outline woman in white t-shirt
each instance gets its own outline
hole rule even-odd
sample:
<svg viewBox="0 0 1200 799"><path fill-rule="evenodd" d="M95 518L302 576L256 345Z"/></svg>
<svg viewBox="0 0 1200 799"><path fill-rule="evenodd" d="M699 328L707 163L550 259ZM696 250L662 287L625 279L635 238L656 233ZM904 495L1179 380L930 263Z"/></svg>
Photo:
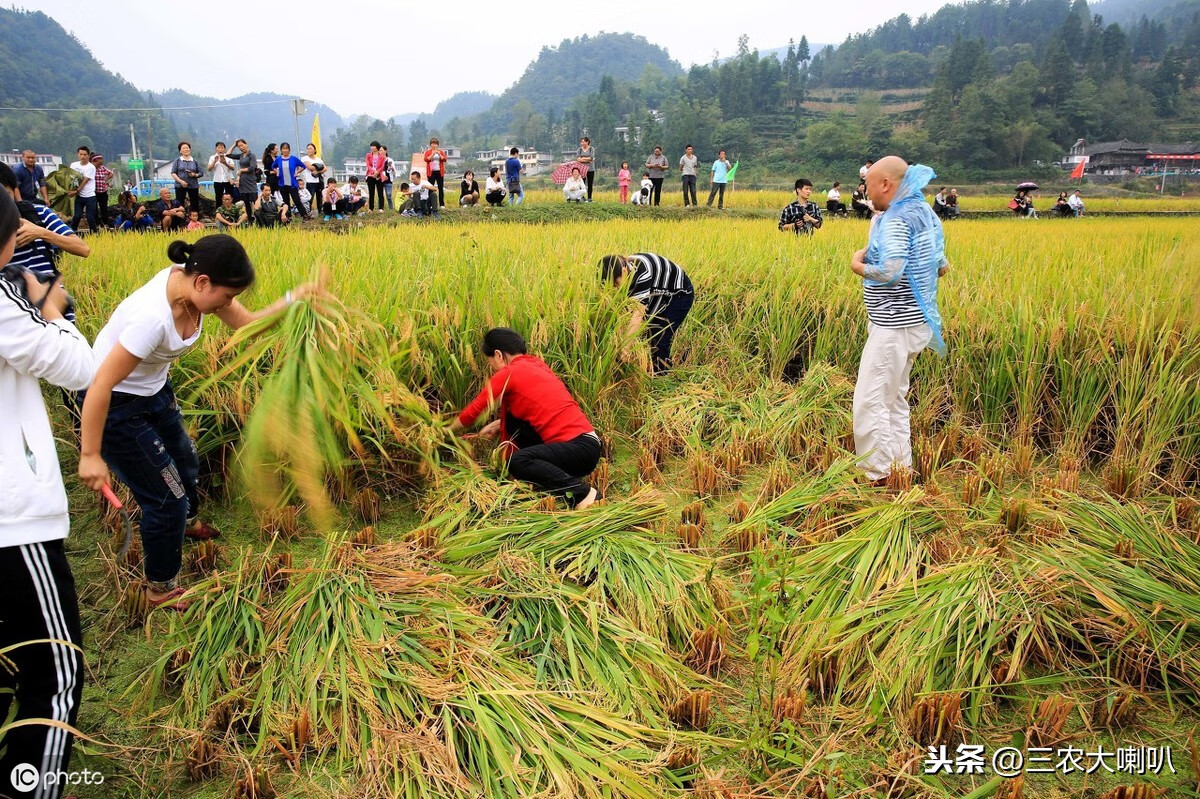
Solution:
<svg viewBox="0 0 1200 799"><path fill-rule="evenodd" d="M490 169L489 175L485 183L485 198L490 206L499 207L503 204L504 196L506 192L504 185L500 178L499 167L492 166Z"/></svg>
<svg viewBox="0 0 1200 799"><path fill-rule="evenodd" d="M96 377L82 399L80 478L90 488L97 491L110 482L109 468L129 487L142 511L140 530L143 547L147 597L151 605L181 610L184 590L177 585L184 537L211 538L220 533L198 520L198 457L187 434L168 377L169 365L188 351L199 339L205 314L213 314L233 330L283 309L310 290L305 284L266 308L252 313L235 298L254 282L254 270L242 245L230 235L205 236L191 245L177 239L168 246L167 255L176 266L169 266L122 301L94 342L93 350L98 368Z"/></svg>

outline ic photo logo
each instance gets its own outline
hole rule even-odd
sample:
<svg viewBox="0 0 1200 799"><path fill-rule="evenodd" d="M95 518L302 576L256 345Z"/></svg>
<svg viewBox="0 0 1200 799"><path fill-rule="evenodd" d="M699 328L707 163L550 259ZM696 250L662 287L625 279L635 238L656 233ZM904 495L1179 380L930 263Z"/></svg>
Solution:
<svg viewBox="0 0 1200 799"><path fill-rule="evenodd" d="M38 769L27 763L22 763L15 766L12 770L10 776L10 781L13 788L20 793L29 793L35 790L38 786L40 782L40 774Z"/></svg>
<svg viewBox="0 0 1200 799"><path fill-rule="evenodd" d="M19 793L30 793L37 789L43 782L48 786L100 785L104 783L104 776L99 772L86 769L80 771L62 772L48 772L43 776L36 767L26 763L22 763L14 767L10 774L10 785Z"/></svg>

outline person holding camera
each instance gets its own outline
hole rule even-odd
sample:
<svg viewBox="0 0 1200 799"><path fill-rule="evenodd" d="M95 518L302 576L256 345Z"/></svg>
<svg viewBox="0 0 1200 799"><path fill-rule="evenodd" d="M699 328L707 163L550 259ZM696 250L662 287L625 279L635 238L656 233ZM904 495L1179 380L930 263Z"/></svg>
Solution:
<svg viewBox="0 0 1200 799"><path fill-rule="evenodd" d="M222 199L225 194L233 192L233 180L237 172L234 162L227 155L225 142L219 140L215 145L216 152L209 158L207 170L212 173L215 205L219 207L222 203ZM198 204L193 210L199 211Z"/></svg>
<svg viewBox="0 0 1200 799"><path fill-rule="evenodd" d="M34 790L33 796L58 799L62 788L19 773L22 768L44 774L68 771L73 738L68 728L77 724L84 672L78 598L63 542L69 532L68 504L54 437L39 381L43 379L68 391L86 390L96 372L95 360L86 338L62 315L69 301L57 277L48 284L40 283L32 272L11 265L23 219L10 192L0 191L0 350L0 402L7 411L0 418L0 477L5 487L5 500L0 505L0 584L4 585L5 602L0 603L0 650L16 673L15 692L0 699L0 718L8 718L11 701L16 707L15 723L49 720L12 727L3 737L0 774Z"/></svg>
<svg viewBox="0 0 1200 799"><path fill-rule="evenodd" d="M43 205L26 202L20 198L19 183L11 168L6 164L0 163L0 193L10 195L16 203L21 220L16 237L15 248L10 264L33 272L42 277L59 275L57 264L61 251L83 258L90 256L90 246L80 237L51 209ZM72 308L65 316L70 322L76 321Z"/></svg>
<svg viewBox="0 0 1200 799"><path fill-rule="evenodd" d="M179 155L173 163L171 173L176 183L175 197L177 202L186 206L191 210L200 211L199 178L204 174L204 170L192 156L190 143L184 141L179 143L178 148Z"/></svg>

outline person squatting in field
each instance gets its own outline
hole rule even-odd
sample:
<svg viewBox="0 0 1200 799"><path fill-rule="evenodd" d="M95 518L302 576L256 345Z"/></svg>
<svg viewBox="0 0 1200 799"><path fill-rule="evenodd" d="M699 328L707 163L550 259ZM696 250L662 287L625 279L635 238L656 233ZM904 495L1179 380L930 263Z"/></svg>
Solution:
<svg viewBox="0 0 1200 799"><path fill-rule="evenodd" d="M595 469L602 452L601 439L560 378L540 359L527 353L526 343L520 334L510 328L493 328L483 335L482 350L493 375L478 395L469 403L451 425L455 432L470 428L486 412L498 407L497 418L483 427L479 434L484 436L499 435L502 452L508 463L508 473L540 490L565 501L570 507L584 509L600 498L596 489L587 485L583 478Z"/></svg>
<svg viewBox="0 0 1200 799"><path fill-rule="evenodd" d="M868 478L882 485L894 468L911 468L912 458L909 410L907 399L911 369L918 354L929 345L940 354L946 352L937 300L938 279L948 270L942 224L925 201L921 190L936 176L931 168L920 164L910 165L897 156L888 156L869 166L865 184L874 208L880 212L872 219L867 246L853 253L851 268L862 279L869 334L860 363L853 400L853 428L856 450Z"/></svg>
<svg viewBox="0 0 1200 799"><path fill-rule="evenodd" d="M672 366L671 351L674 336L690 311L694 301L694 289L689 277L679 265L657 254L644 252L627 256L609 255L602 258L599 265L602 280L616 287L627 285L628 295L639 302L627 331L627 338L633 338L645 320L651 349L653 374L661 374Z"/></svg>
<svg viewBox="0 0 1200 799"><path fill-rule="evenodd" d="M184 537L211 538L220 534L198 519L198 457L183 422L168 376L170 365L199 341L204 315L213 314L233 330L284 309L311 289L305 284L261 311L250 312L235 298L254 283L255 272L242 245L232 236L218 234L202 237L191 245L176 239L166 249L171 264L121 302L95 340L93 351L98 368L93 383L82 395L81 451L78 472L82 482L96 492L110 483L109 468L129 488L142 511L140 530L143 549L147 599L151 605L181 610L184 591L178 584Z"/></svg>

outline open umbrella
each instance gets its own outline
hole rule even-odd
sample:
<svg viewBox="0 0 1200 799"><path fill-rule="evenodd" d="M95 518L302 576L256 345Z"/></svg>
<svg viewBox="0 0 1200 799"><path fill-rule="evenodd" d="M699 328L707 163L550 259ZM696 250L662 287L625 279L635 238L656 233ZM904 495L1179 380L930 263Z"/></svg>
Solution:
<svg viewBox="0 0 1200 799"><path fill-rule="evenodd" d="M1027 190L1035 190L1040 188L1038 184L1034 182L1030 181L1025 182L1021 183L1016 187L1017 191Z"/></svg>
<svg viewBox="0 0 1200 799"><path fill-rule="evenodd" d="M584 164L574 161L570 161L559 165L552 174L552 180L559 185L563 185L569 179L574 168L579 168L582 174L585 170Z"/></svg>

